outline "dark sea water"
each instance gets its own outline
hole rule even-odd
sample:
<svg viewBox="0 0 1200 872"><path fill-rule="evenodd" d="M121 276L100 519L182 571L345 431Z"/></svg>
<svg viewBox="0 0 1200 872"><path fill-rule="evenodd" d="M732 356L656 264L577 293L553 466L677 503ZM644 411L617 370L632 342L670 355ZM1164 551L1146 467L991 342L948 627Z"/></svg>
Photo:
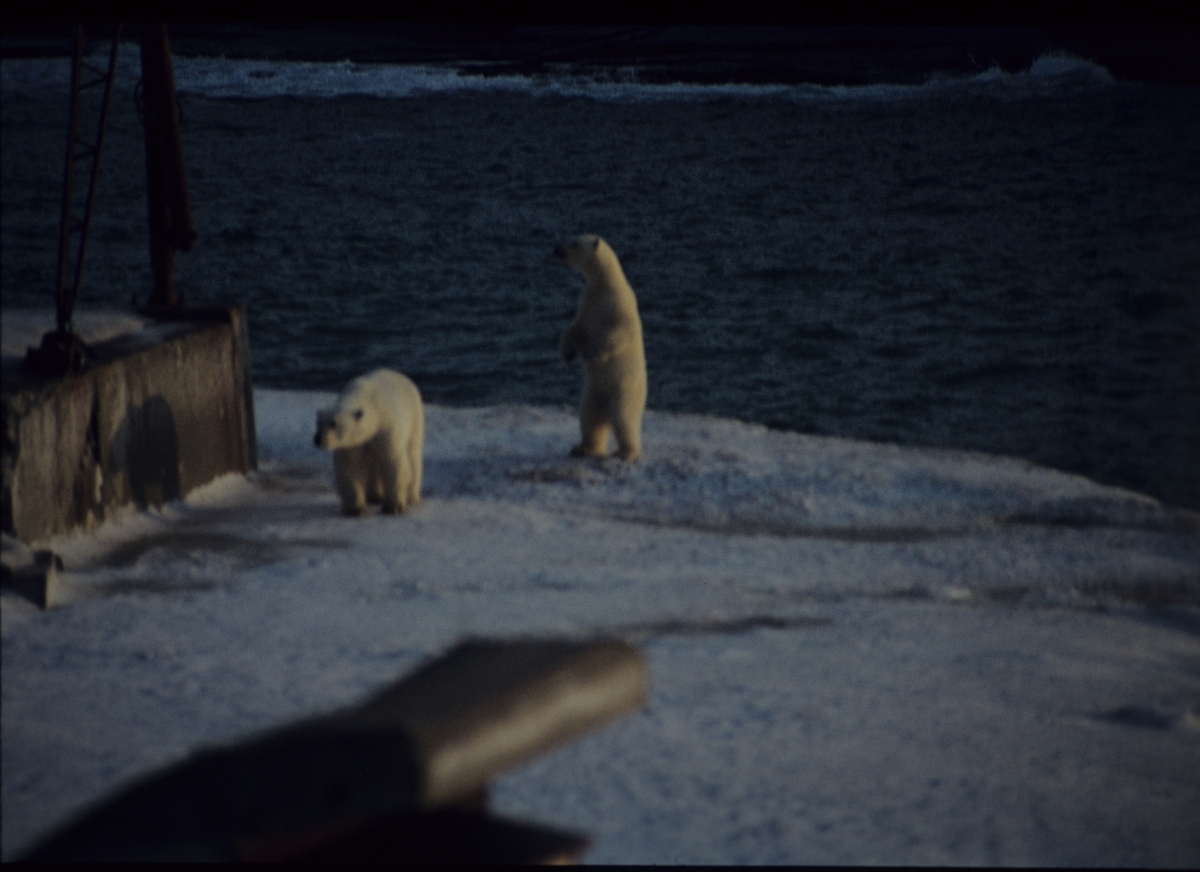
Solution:
<svg viewBox="0 0 1200 872"><path fill-rule="evenodd" d="M455 405L576 403L583 376L557 358L557 338L572 316L583 281L550 255L555 243L580 232L597 232L613 245L638 296L645 330L651 409L710 413L806 432L1016 455L1200 509L1200 88L1114 81L1103 69L1067 58L1046 58L1025 74L994 73L915 86L667 86L537 79L469 80L403 68L177 60L187 170L199 243L178 260L177 286L193 301L240 301L249 311L255 382L262 387L333 390L366 369L386 365L410 374L430 402ZM65 80L46 60L3 62L2 306L51 305L67 108ZM143 151L130 82L114 98L81 306L124 305L149 290Z"/></svg>

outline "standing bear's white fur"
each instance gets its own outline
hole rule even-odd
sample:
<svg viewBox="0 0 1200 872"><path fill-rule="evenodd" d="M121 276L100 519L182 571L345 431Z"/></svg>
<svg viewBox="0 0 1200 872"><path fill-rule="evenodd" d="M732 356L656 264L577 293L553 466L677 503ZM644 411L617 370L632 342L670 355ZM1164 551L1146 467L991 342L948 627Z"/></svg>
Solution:
<svg viewBox="0 0 1200 872"><path fill-rule="evenodd" d="M606 455L610 428L616 438L619 458L629 461L636 460L641 453L641 420L646 405L647 381L642 329L635 296L611 247L597 235L582 235L555 249L555 255L584 274L586 282L575 320L561 335L560 349L564 362L569 364L578 356L582 358L585 381L580 417L581 442L571 450L572 455L601 456Z"/></svg>
<svg viewBox="0 0 1200 872"><path fill-rule="evenodd" d="M345 515L356 516L363 514L367 503L379 503L384 513L403 512L419 503L423 465L424 413L420 393L412 381L400 373L386 369L379 369L352 380L342 392L335 407L318 412L314 442L318 447L332 450L336 485Z"/></svg>

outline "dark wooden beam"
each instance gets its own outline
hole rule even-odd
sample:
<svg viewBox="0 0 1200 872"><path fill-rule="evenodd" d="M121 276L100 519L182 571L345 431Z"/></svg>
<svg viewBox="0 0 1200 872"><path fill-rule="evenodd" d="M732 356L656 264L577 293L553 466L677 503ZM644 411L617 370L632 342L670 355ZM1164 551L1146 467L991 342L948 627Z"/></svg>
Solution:
<svg viewBox="0 0 1200 872"><path fill-rule="evenodd" d="M109 798L41 843L26 859L62 861L219 861L305 854L336 842L352 847L358 834L387 842L402 847L404 833L422 830L421 816L451 809L463 817L449 828L489 828L478 819L488 783L505 770L570 741L644 704L647 694L647 672L639 651L625 642L534 641L468 642L357 706L268 733L236 745L200 751L166 771L145 777Z"/></svg>

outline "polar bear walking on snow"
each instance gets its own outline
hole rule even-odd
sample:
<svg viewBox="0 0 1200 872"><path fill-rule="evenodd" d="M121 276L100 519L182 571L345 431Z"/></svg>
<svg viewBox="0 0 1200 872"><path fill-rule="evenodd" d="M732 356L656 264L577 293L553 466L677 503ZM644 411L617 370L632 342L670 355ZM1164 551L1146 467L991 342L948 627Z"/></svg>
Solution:
<svg viewBox="0 0 1200 872"><path fill-rule="evenodd" d="M577 356L582 358L585 381L580 417L581 441L570 453L579 456L602 456L606 455L610 428L616 438L619 458L628 461L637 460L641 449L641 420L646 405L647 381L642 329L635 296L611 247L597 235L582 235L555 249L555 255L584 274L586 282L575 319L561 336L560 349L564 362L571 363Z"/></svg>
<svg viewBox="0 0 1200 872"><path fill-rule="evenodd" d="M342 392L335 407L318 412L314 443L320 448L332 450L336 485L345 515L363 515L367 503L379 503L384 513L403 512L419 503L423 465L424 413L420 393L412 381L400 373L386 369L379 369L352 380Z"/></svg>

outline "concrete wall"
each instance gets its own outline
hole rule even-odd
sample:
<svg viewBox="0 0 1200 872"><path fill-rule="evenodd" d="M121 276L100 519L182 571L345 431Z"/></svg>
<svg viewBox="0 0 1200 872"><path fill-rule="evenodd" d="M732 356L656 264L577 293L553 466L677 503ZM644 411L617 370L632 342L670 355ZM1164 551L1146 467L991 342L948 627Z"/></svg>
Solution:
<svg viewBox="0 0 1200 872"><path fill-rule="evenodd" d="M180 498L225 472L247 472L257 467L249 344L245 310L240 306L198 306L129 334L93 345L96 361L83 373L56 379L37 377L19 366L6 369L3 378L3 494L1 507L3 531L27 542L99 522L121 507L132 504L142 509Z"/></svg>

